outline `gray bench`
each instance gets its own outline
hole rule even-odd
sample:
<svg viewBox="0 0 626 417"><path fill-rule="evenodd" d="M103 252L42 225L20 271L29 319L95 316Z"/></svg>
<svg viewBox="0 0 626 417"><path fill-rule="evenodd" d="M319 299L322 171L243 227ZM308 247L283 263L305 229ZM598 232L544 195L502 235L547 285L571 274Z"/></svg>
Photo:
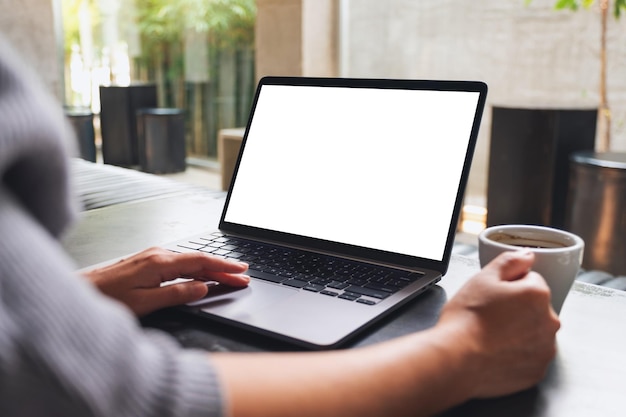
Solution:
<svg viewBox="0 0 626 417"><path fill-rule="evenodd" d="M117 166L90 162L85 160L76 158L72 160L71 167L75 190L82 204L84 211L121 203L146 199L158 198L195 193L215 196L215 198L224 198L224 192L197 185L189 184L156 175Z"/></svg>

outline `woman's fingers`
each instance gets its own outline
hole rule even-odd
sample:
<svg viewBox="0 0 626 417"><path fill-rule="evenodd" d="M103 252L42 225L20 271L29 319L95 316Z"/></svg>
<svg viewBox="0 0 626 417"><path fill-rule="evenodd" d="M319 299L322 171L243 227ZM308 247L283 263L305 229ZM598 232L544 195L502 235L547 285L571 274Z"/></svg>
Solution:
<svg viewBox="0 0 626 417"><path fill-rule="evenodd" d="M502 281L514 281L526 276L530 270L534 262L534 254L530 251L519 250L519 251L504 252L498 256L485 267L485 270L489 272L496 272L496 274Z"/></svg>
<svg viewBox="0 0 626 417"><path fill-rule="evenodd" d="M158 288L136 289L132 294L132 300L128 300L127 304L129 305L136 315L141 316L156 310L167 307L171 307L187 303L198 300L206 296L209 289L205 283L197 281L189 281L160 287Z"/></svg>
<svg viewBox="0 0 626 417"><path fill-rule="evenodd" d="M132 270L133 282L141 287L145 284L151 285L156 277L159 283L182 277L206 281L213 280L229 285L241 286L249 283L249 278L243 275L249 266L245 263L226 259L199 252L187 253L177 253L161 248L150 248L131 257L117 264L118 268L128 271Z"/></svg>

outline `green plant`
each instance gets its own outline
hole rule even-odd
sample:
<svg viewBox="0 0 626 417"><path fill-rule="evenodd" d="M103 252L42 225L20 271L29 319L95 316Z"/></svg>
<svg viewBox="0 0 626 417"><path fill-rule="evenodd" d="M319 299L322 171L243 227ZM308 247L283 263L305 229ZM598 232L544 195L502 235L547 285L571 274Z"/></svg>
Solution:
<svg viewBox="0 0 626 417"><path fill-rule="evenodd" d="M626 11L626 0L613 0L611 8L611 0L557 0L554 7L558 10L568 9L574 11L581 9L590 9L597 3L599 7L601 22L600 45L600 62L599 97L598 115L599 131L599 137L597 145L598 150L603 151L608 151L611 147L611 120L612 116L607 96L607 55L606 38L609 12L612 7L612 13L616 20L620 18L622 11ZM526 5L530 4L532 0L526 0Z"/></svg>
<svg viewBox="0 0 626 417"><path fill-rule="evenodd" d="M150 51L161 43L181 41L187 31L208 34L211 41L223 45L238 45L252 43L256 11L255 0L136 0L137 20L144 45Z"/></svg>
<svg viewBox="0 0 626 417"><path fill-rule="evenodd" d="M240 67L235 62L228 79L220 79L222 61L230 59L236 61L241 54L252 50L254 42L254 30L256 15L256 0L135 0L136 18L142 46L141 57L137 61L138 66L144 69L145 78L156 80L159 105L174 106L188 109L190 127L188 141L190 152L201 155L214 154L217 129L241 122L227 118L221 119L223 114L231 115L236 106L245 106L245 96L253 94L253 86L248 91L238 76ZM234 81L237 87L242 89L237 97L224 98L222 88ZM186 67L193 62L191 79L186 78L191 67Z"/></svg>
<svg viewBox="0 0 626 417"><path fill-rule="evenodd" d="M137 60L139 65L147 69L151 74L147 77L155 79L159 85L159 104L165 104L168 88L174 97L174 105L181 106L184 99L183 75L184 69L184 44L187 37L204 38L209 45L223 49L243 47L249 47L253 44L256 7L255 0L135 0L136 20L141 40L141 57Z"/></svg>

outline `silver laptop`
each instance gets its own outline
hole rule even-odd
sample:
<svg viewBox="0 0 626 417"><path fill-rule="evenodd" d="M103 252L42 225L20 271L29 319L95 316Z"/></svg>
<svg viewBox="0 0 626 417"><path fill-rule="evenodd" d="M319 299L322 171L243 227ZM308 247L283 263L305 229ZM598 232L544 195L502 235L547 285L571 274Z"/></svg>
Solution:
<svg viewBox="0 0 626 417"><path fill-rule="evenodd" d="M310 348L333 348L438 282L447 270L462 200L488 89L483 82L279 77L265 77L259 83L237 163L218 229L168 245L169 249L182 252L198 250L249 263L252 280L247 288L212 287L207 298L183 307L187 312L255 331Z"/></svg>

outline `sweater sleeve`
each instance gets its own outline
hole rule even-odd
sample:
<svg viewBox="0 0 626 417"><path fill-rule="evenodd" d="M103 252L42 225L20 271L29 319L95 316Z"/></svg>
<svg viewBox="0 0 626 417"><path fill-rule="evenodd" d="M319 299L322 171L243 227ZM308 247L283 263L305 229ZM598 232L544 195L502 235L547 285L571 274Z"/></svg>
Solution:
<svg viewBox="0 0 626 417"><path fill-rule="evenodd" d="M23 416L216 416L224 414L219 382L206 352L181 349L176 342L164 333L143 330L125 307L99 294L92 286L75 276L72 264L54 238L0 185L0 415Z"/></svg>

